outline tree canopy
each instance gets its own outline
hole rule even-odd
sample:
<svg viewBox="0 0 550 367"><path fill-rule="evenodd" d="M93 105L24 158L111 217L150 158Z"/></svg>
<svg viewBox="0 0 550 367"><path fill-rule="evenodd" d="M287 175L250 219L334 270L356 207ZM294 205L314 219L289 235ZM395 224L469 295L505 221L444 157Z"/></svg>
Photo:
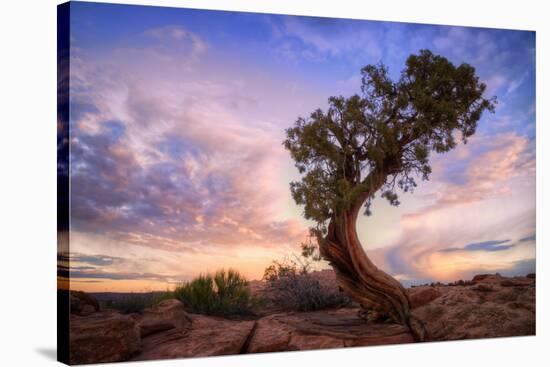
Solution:
<svg viewBox="0 0 550 367"><path fill-rule="evenodd" d="M368 65L361 69L362 80L361 93L347 98L340 96L328 98L328 110L317 109L307 118L299 117L293 126L286 130L285 148L289 151L302 177L300 181L291 182L291 192L296 203L304 206L304 217L316 221L319 230L325 231L327 221L359 200L366 203L366 214L370 214L370 203L377 191L393 205L399 205L397 189L407 192L415 188L417 179L427 180L431 172L429 161L431 152L442 153L453 149L461 139L464 143L476 130L477 124L484 110L493 112L497 97L485 98L486 85L480 82L473 67L465 63L456 66L444 57L435 55L430 50L421 50L418 55L409 56L397 82L390 79L387 67L382 64ZM377 184L373 183L373 176L378 177Z"/></svg>

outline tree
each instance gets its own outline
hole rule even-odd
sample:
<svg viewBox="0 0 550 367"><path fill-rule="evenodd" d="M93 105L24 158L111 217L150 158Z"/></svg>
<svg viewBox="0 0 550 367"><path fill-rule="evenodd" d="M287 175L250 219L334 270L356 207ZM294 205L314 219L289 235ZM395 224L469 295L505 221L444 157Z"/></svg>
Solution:
<svg viewBox="0 0 550 367"><path fill-rule="evenodd" d="M361 95L329 97L327 112L317 108L308 118L299 117L293 126L287 129L284 143L302 176L301 180L289 185L296 204L303 205L305 218L315 221L317 225L310 230L316 237L320 254L334 268L340 287L368 312L383 318L389 318L397 323L409 325L409 301L406 291L396 279L376 267L366 254L357 236L356 221L361 208L365 205L365 214L370 215L370 203L378 192L393 205L399 205L397 191L412 192L418 179L428 180L431 170L429 159L431 152L443 153L453 149L461 139L464 143L475 133L477 124L484 111L494 112L496 97L484 99L485 84L480 83L473 67L464 63L456 67L447 59L422 49L418 55L409 56L398 80L392 81L384 64L368 65L361 70L362 80Z"/></svg>

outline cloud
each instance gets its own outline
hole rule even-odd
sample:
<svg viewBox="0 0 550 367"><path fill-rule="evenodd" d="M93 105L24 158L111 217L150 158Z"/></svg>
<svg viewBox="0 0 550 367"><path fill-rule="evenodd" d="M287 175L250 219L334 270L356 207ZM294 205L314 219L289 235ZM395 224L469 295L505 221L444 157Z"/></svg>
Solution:
<svg viewBox="0 0 550 367"><path fill-rule="evenodd" d="M116 239L137 245L179 252L194 252L210 245L231 246L253 244L267 247L278 246L296 246L307 231L296 219L287 219L281 216L281 197L291 201L288 187L279 180L287 158L282 145L282 129L260 123L240 113L240 106L254 104L256 92L248 89L244 81L213 79L196 70L173 75L170 68L174 60L167 59L157 66L158 75L142 65L139 57L134 61L124 54L125 50L114 50L121 63L107 64L79 53L73 72L75 80L73 93L74 107L71 147L72 187L71 196L73 228L77 231L106 234ZM146 32L149 37L181 41L192 37L181 28L164 27ZM148 55L150 50L142 49L142 53ZM127 68L138 72L126 73ZM126 51L133 55L136 50Z"/></svg>
<svg viewBox="0 0 550 367"><path fill-rule="evenodd" d="M508 101L507 97L518 89L528 78L530 70L534 70L535 61L529 50L534 40L534 33L520 31L513 34L505 30L462 27L453 26L440 29L438 33L433 39L433 50L449 58L457 63L467 62L475 67L480 79L488 86L484 96L489 97L498 96L497 110L504 109Z"/></svg>
<svg viewBox="0 0 550 367"><path fill-rule="evenodd" d="M534 34L496 30L285 16L260 16L268 22L250 35L250 23L217 21L215 12L185 13L177 20L186 25L170 24L132 33L116 24L104 24L108 40L74 37L71 53L71 201L72 215L71 250L96 263L72 262L75 274L107 282L143 284L182 279L223 266L235 266L254 279L272 259L292 251L302 239L308 224L291 199L287 182L299 178L281 144L285 130L297 117L325 105L328 95L357 93L360 82L359 68L368 63L385 62L392 76L397 78L407 56L425 47L454 61L471 63L488 87L488 94L499 94L498 123L484 115L477 132L467 145L432 159L434 173L429 184L421 185L409 201L403 196L400 214L384 222L392 238L370 253L375 263L405 282L423 279L453 280L470 272L529 267L528 260L534 258L534 241L520 241L534 233L534 140L520 135L522 122L515 112L525 109L523 98L514 97L535 87L524 73L534 71L534 60L521 50L534 47ZM59 146L68 149L68 129L63 129ZM494 239L510 239L509 243L490 245ZM190 13L194 20L185 23ZM495 250L510 246L505 252ZM455 248L462 251L440 251Z"/></svg>
<svg viewBox="0 0 550 367"><path fill-rule="evenodd" d="M514 262L510 268L504 268L499 270L498 272L506 276L520 276L532 273L536 273L536 259L534 258L527 259L521 260Z"/></svg>
<svg viewBox="0 0 550 367"><path fill-rule="evenodd" d="M495 240L487 241L469 244L461 248L455 247L449 248L445 248L438 251L442 252L446 252L469 251L487 251L491 252L496 251L504 251L514 247L514 245L502 245L502 244L510 242L510 240L500 240L502 241Z"/></svg>
<svg viewBox="0 0 550 367"><path fill-rule="evenodd" d="M506 91L506 95L510 94L514 92L524 83L527 78L529 74L527 71L526 72L522 74L519 78L515 79L510 82Z"/></svg>
<svg viewBox="0 0 550 367"><path fill-rule="evenodd" d="M157 47L165 45L170 46L176 45L190 48L189 53L192 58L198 58L205 53L208 47L206 43L196 34L187 30L183 27L178 25L169 25L150 29L143 32L145 36L154 40L156 48Z"/></svg>
<svg viewBox="0 0 550 367"><path fill-rule="evenodd" d="M130 256L125 258L122 257L96 254L84 254L76 252L69 253L58 253L58 260L57 273L58 277L74 280L85 279L108 280L145 280L162 282L167 283L179 283L190 278L189 276L179 275L171 273L159 273L147 271L127 271L130 269L134 269L138 268L145 269L144 262L149 261L157 261L154 259L141 259Z"/></svg>
<svg viewBox="0 0 550 367"><path fill-rule="evenodd" d="M529 236L519 239L521 240L518 241L522 242L526 242L535 241L536 239L536 234L534 234Z"/></svg>
<svg viewBox="0 0 550 367"><path fill-rule="evenodd" d="M115 266L119 265L125 261L123 258L104 255L89 255L76 252L66 253L68 252L58 252L57 259L58 262L57 267L57 276L63 278L68 278L73 276L73 274L82 274L90 272L91 273L96 272L98 268L105 267Z"/></svg>
<svg viewBox="0 0 550 367"><path fill-rule="evenodd" d="M77 279L81 278L88 279L116 280L147 280L160 281L170 283L180 283L186 279L177 277L175 278L171 276L169 277L164 275L152 273L131 273L117 272L89 271L80 271L76 269L71 269L70 274L70 279Z"/></svg>
<svg viewBox="0 0 550 367"><path fill-rule="evenodd" d="M408 281L424 282L428 280L452 281L461 278L466 278L476 273L507 269L513 271L515 262L534 256L534 243L532 235L535 225L534 176L535 158L532 143L526 138L513 132L491 136L478 135L462 146L444 156L436 156L433 160L434 175L428 184L421 184L411 199L403 195L404 206L410 200L421 201L417 209L405 211L400 217L399 233L391 243L384 247L368 251L374 262L383 269ZM507 240L493 240L496 236Z"/></svg>
<svg viewBox="0 0 550 367"><path fill-rule="evenodd" d="M470 60L467 62L477 65L489 62L499 63L503 56L496 38L493 31L464 27L452 26L450 27L441 28L440 34L433 39L433 43L436 51L461 62L464 60Z"/></svg>
<svg viewBox="0 0 550 367"><path fill-rule="evenodd" d="M483 80L486 85L486 90L484 94L485 98L491 98L496 95L499 90L507 84L508 84L508 80L506 76L502 74L496 73Z"/></svg>
<svg viewBox="0 0 550 367"><path fill-rule="evenodd" d="M534 177L536 162L531 143L526 137L513 133L502 133L495 136L474 136L467 145L461 145L454 151L444 156L435 157L433 161L434 180L439 186L437 193L434 193L435 201L414 214L404 216L402 220L409 220L413 221L427 213L447 208L486 200L492 197L504 196L510 194L510 188L506 183L516 177Z"/></svg>
<svg viewBox="0 0 550 367"><path fill-rule="evenodd" d="M58 262L64 263L65 262L75 262L93 265L96 266L112 265L118 262L123 261L123 258L104 255L87 255L79 253L71 252L73 253L58 253L57 258Z"/></svg>
<svg viewBox="0 0 550 367"><path fill-rule="evenodd" d="M434 281L453 281L459 279L468 279L479 273L498 272L508 275L524 275L534 270L529 259L534 259L535 252L533 244L524 244L519 241L486 241L473 243L463 247L450 247L444 248L426 240L425 245L421 243L405 243L388 248L383 248L370 251L369 255L378 266L401 279L407 280L409 284L417 284ZM445 236L439 237L439 241L445 241Z"/></svg>
<svg viewBox="0 0 550 367"><path fill-rule="evenodd" d="M381 39L384 33L376 30L363 22L346 21L338 19L311 17L293 17L287 16L279 19L265 18L272 29L275 41L279 42L277 48L278 52L285 57L295 60L301 58L311 61L324 61L329 57L359 58L364 59L371 59L375 62L379 61L382 55Z"/></svg>

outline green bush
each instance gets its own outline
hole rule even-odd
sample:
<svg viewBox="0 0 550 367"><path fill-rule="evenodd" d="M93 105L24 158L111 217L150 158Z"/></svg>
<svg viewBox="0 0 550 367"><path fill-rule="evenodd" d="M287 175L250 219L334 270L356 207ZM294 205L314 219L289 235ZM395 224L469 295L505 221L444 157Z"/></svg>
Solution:
<svg viewBox="0 0 550 367"><path fill-rule="evenodd" d="M186 308L195 313L224 316L235 315L246 315L252 313L253 302L247 282L237 271L230 269L228 271L222 270L217 271L214 275L210 274L201 275L190 282L185 283L177 287L174 292L176 298L183 302Z"/></svg>

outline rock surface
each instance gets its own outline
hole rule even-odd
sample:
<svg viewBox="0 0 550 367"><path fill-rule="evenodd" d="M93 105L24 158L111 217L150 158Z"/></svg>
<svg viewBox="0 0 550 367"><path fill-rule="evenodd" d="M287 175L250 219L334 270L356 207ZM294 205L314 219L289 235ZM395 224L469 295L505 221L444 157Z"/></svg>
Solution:
<svg viewBox="0 0 550 367"><path fill-rule="evenodd" d="M90 315L85 316L71 315L70 322L70 360L71 364L101 363L123 361L127 360L140 349L140 340L135 321L129 316L113 312L104 311L106 312L96 312Z"/></svg>
<svg viewBox="0 0 550 367"><path fill-rule="evenodd" d="M425 286L420 287L410 288L408 292L411 310L427 304L441 296L441 292L433 287Z"/></svg>
<svg viewBox="0 0 550 367"><path fill-rule="evenodd" d="M358 316L359 308L343 308L343 309L301 313L285 313L268 316L257 321L255 331L251 338L246 352L250 353L271 352L290 350L303 350L375 345L385 344L408 343L415 341L406 327L394 324L380 324L368 323Z"/></svg>
<svg viewBox="0 0 550 367"><path fill-rule="evenodd" d="M190 327L191 323L191 318L186 314L183 303L174 299L163 301L149 309L144 311L143 314L137 317L137 325L142 338L155 333L172 329L176 329L183 331Z"/></svg>
<svg viewBox="0 0 550 367"><path fill-rule="evenodd" d="M523 335L534 335L536 315L535 302L536 276L505 278L495 273L475 276L471 281L459 281L446 285L440 283L408 289L411 305L411 318L412 330L402 325L367 321L358 316L360 309L356 306L312 312L276 312L277 304L263 310L257 320L234 320L186 313L183 303L176 300L164 301L138 315L126 316L113 311L99 311L83 296L76 297L75 302L80 302L71 316L71 362L76 364L120 361L212 356L219 355L319 349L409 343L417 341L435 341ZM322 272L323 286L337 288L333 274ZM252 293L269 295L267 288L260 281L252 284ZM81 305L92 305L93 312L89 314Z"/></svg>
<svg viewBox="0 0 550 367"><path fill-rule="evenodd" d="M89 315L100 310L99 302L92 296L86 293L79 291L70 291L70 305L71 313L74 314L84 316Z"/></svg>
<svg viewBox="0 0 550 367"><path fill-rule="evenodd" d="M535 335L536 312L535 301L535 279L524 277L505 278L498 275L484 275L474 277L471 285L444 287L435 287L442 295L424 305L412 310L413 328L427 341L435 341L529 335Z"/></svg>
<svg viewBox="0 0 550 367"><path fill-rule="evenodd" d="M143 360L173 358L213 356L218 355L238 354L241 353L251 333L255 323L254 321L232 321L220 318L210 317L199 315L190 315L191 321L190 327L185 330L175 328L167 331L156 333L146 337L142 341L142 348L141 353L135 356L132 360Z"/></svg>

